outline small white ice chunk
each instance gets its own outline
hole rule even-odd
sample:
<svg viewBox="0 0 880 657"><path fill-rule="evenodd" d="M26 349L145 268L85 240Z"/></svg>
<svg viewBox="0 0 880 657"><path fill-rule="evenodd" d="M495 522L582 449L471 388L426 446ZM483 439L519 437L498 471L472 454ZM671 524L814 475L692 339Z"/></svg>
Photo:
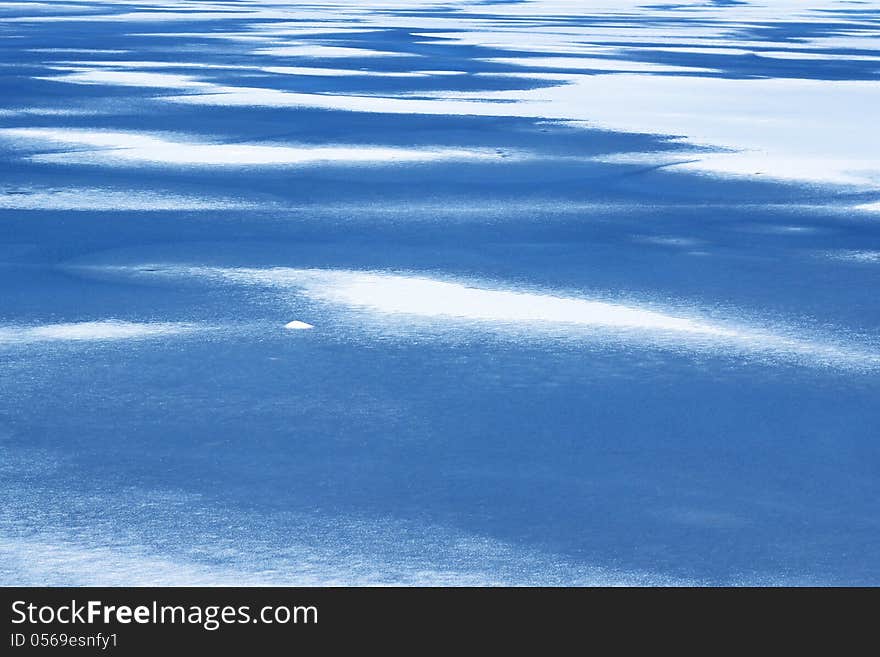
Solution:
<svg viewBox="0 0 880 657"><path fill-rule="evenodd" d="M292 330L300 330L311 329L315 326L298 320L294 320L286 324L284 328Z"/></svg>

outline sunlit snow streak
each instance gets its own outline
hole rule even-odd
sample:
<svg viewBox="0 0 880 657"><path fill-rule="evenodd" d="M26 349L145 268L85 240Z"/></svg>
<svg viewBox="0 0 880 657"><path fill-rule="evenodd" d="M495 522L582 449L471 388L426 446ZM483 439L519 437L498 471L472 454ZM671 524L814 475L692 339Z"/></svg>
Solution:
<svg viewBox="0 0 880 657"><path fill-rule="evenodd" d="M16 495L9 510L11 519L0 533L0 584L121 586L125 585L296 585L300 586L381 585L415 585L424 586L577 584L583 586L692 585L700 582L651 572L625 571L585 564L555 554L453 529L377 517L363 518L333 515L248 513L209 505L190 494L155 491L126 490L113 496L102 491L76 496L70 503L81 509L99 508L107 523L96 523L99 527L55 526L54 518L47 518L38 498ZM157 551L148 538L171 529L175 529L176 549ZM36 532L21 527L34 517L47 519Z"/></svg>
<svg viewBox="0 0 880 657"><path fill-rule="evenodd" d="M154 3L147 12L129 4L130 11L115 13L109 3L93 3L81 16L77 11L19 16L9 20L54 21L94 20L120 22L237 19L247 22L242 29L229 33L210 31L208 37L249 41L249 62L228 67L281 74L420 78L429 54L390 47L373 48L353 37L396 29L409 31L423 46L457 50L470 74L556 83L532 88L409 90L354 93L338 89L278 88L266 77L235 80L121 69L125 62L88 62L65 75L36 77L63 82L176 90L180 95L165 95L164 102L225 107L313 108L364 113L501 116L559 120L589 128L668 135L714 149L687 162L673 163L666 170L729 176L845 185L876 189L880 181L880 146L871 113L860 109L880 105L880 88L873 79L823 79L791 70L776 76L773 62L874 62L880 43L875 25L869 21L875 3L864 3L858 14L847 14L828 2L737 3L734 7L694 1L667 6L647 6L638 2L560 2L544 0L486 5L460 0L448 14L434 11L435 3L360 2L299 6L267 1L202 6L203 12L182 11L177 3ZM757 39L754 26L821 25L831 18L842 24L826 35L807 34L793 42L768 33ZM404 70L361 72L365 61L403 62ZM704 57L709 65L669 64L669 55ZM206 36L200 32L148 32L184 40ZM735 74L745 56L751 63L747 75ZM314 65L316 59L343 63L333 69ZM203 73L205 62L180 65ZM398 15L392 9L404 7L413 11Z"/></svg>
<svg viewBox="0 0 880 657"><path fill-rule="evenodd" d="M196 166L301 166L335 163L346 164L382 164L501 159L502 155L490 149L439 148L415 148L362 145L325 145L221 143L208 143L180 135L65 128L0 128L0 140L7 140L17 147L26 149L49 145L68 147L88 147L25 156L33 161L75 164L109 164L118 163Z"/></svg>
<svg viewBox="0 0 880 657"><path fill-rule="evenodd" d="M0 326L0 346L51 342L116 341L160 337L190 332L196 329L194 325L186 323L158 322L141 323L113 320L92 321L48 324L33 326Z"/></svg>
<svg viewBox="0 0 880 657"><path fill-rule="evenodd" d="M242 209L256 209L264 206L239 200L219 198L207 198L154 191L106 188L73 188L51 189L27 187L23 188L0 188L0 209L7 210L109 211L196 211Z"/></svg>
<svg viewBox="0 0 880 657"><path fill-rule="evenodd" d="M767 328L736 320L720 321L707 318L697 309L686 312L667 311L629 303L494 286L472 281L448 280L396 273L337 270L278 268L264 269L239 269L167 267L150 265L151 274L179 276L194 275L280 289L294 298L298 295L330 306L374 315L379 324L382 317L397 320L397 325L409 323L420 330L443 331L491 330L536 337L548 330L578 340L593 340L610 346L616 341L667 349L757 356L809 365L853 369L874 369L880 366L880 353L872 346L845 339L802 336L792 327Z"/></svg>
<svg viewBox="0 0 880 657"><path fill-rule="evenodd" d="M463 75L463 71L428 70L388 71L365 68L359 61L359 68L320 67L308 66L224 64L193 61L184 61L72 60L55 62L51 69L70 72L58 75L44 76L39 79L62 83L167 88L217 89L217 86L191 75L171 75L144 71L144 69L184 69L204 72L229 71L260 72L284 75L320 77L365 77L420 78L445 75Z"/></svg>
<svg viewBox="0 0 880 657"><path fill-rule="evenodd" d="M138 87L178 89L211 89L214 85L196 79L192 76L140 71L96 70L84 70L57 76L42 76L37 79L78 84L87 84L92 85L99 84Z"/></svg>
<svg viewBox="0 0 880 657"><path fill-rule="evenodd" d="M739 80L722 78L646 75L627 73L600 76L572 74L561 85L535 89L495 91L451 91L371 95L305 93L258 87L219 86L212 88L211 93L168 96L164 100L191 105L293 108L300 107L353 112L466 116L503 116L571 121L570 125L624 132L641 132L678 136L694 144L720 149L680 166L694 171L735 176L761 175L773 179L814 182L875 188L880 181L880 144L862 108L880 103L880 89L874 82L768 79Z"/></svg>

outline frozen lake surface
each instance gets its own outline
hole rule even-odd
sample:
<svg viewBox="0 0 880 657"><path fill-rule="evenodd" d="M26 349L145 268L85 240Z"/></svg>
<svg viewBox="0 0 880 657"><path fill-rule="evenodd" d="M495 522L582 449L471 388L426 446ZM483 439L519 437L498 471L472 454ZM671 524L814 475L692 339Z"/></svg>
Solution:
<svg viewBox="0 0 880 657"><path fill-rule="evenodd" d="M344 584L741 585L880 584L880 2L535 0L518 2L388 0L303 4L272 1L0 2L0 583L25 585Z"/></svg>

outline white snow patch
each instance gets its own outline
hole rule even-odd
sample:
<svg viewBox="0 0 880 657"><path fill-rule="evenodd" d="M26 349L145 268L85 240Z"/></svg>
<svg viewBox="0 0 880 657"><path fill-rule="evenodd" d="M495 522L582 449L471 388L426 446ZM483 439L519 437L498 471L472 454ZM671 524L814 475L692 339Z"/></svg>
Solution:
<svg viewBox="0 0 880 657"><path fill-rule="evenodd" d="M150 211L256 209L263 206L258 204L226 199L213 199L167 193L101 188L66 188L62 189L0 188L0 209L30 210L103 211Z"/></svg>
<svg viewBox="0 0 880 657"><path fill-rule="evenodd" d="M191 324L166 322L140 323L112 320L49 324L34 326L0 326L0 345L15 345L48 342L81 341L111 341L139 339L166 336L189 332L195 330L195 326Z"/></svg>
<svg viewBox="0 0 880 657"><path fill-rule="evenodd" d="M500 160L511 153L500 154L494 150L439 147L401 147L366 145L318 145L222 143L207 143L171 133L147 133L59 128L0 128L0 140L8 140L21 147L30 148L37 143L59 144L65 146L90 147L63 152L28 155L31 161L71 164L142 164L192 166L308 166L325 164L374 165L447 161Z"/></svg>
<svg viewBox="0 0 880 657"><path fill-rule="evenodd" d="M409 326L430 332L488 330L524 336L539 336L547 332L610 345L621 342L677 350L758 356L816 366L864 369L880 368L880 354L873 347L844 339L805 335L795 328L712 318L697 308L668 310L650 305L482 284L478 282L431 278L422 275L369 271L277 268L261 269L174 268L157 270L165 274L216 277L241 284L266 286L360 314L369 313L375 320L358 319L368 331L382 326L381 317L393 321L394 326Z"/></svg>
<svg viewBox="0 0 880 657"><path fill-rule="evenodd" d="M109 85L177 89L204 89L213 87L212 83L200 81L192 76L150 72L133 71L94 70L71 73L59 76L44 76L37 79L59 82L94 85Z"/></svg>
<svg viewBox="0 0 880 657"><path fill-rule="evenodd" d="M623 59L575 57L520 57L516 58L490 58L485 61L522 67L564 69L587 69L603 71L628 72L651 72L658 73L681 72L698 73L713 72L715 69L707 68L660 64L638 61L630 61Z"/></svg>
<svg viewBox="0 0 880 657"><path fill-rule="evenodd" d="M276 57L332 58L391 57L407 57L416 56L411 53L391 51L384 51L361 48L327 46L316 44L303 44L301 45L289 45L258 49L254 54Z"/></svg>

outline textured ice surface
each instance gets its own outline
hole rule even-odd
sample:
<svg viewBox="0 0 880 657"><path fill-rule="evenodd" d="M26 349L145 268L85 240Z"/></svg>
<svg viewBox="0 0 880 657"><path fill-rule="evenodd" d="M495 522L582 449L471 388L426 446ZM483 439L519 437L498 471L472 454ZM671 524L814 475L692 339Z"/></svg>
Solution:
<svg viewBox="0 0 880 657"><path fill-rule="evenodd" d="M0 584L879 584L880 367L880 131L880 3L807 0L729 2L374 0L306 4L275 0L0 2L4 41L0 65Z"/></svg>

